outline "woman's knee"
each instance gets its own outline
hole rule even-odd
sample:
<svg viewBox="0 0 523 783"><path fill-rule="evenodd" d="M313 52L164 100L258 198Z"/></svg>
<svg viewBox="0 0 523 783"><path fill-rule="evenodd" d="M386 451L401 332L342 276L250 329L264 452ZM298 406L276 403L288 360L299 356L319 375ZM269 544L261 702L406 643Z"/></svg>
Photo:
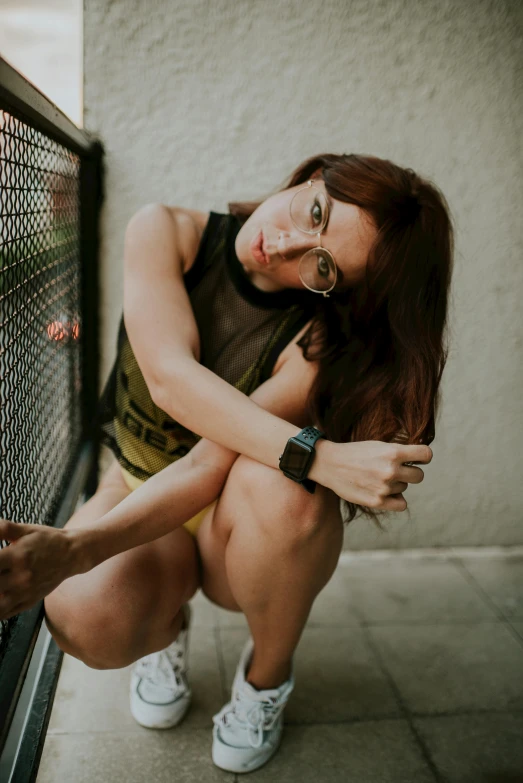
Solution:
<svg viewBox="0 0 523 783"><path fill-rule="evenodd" d="M121 668L132 663L132 645L122 629L116 629L113 617L109 618L97 613L95 608L88 605L76 607L74 612L60 604L50 595L45 600L45 619L48 630L59 648L65 653L75 657L91 668L98 669L106 669Z"/></svg>
<svg viewBox="0 0 523 783"><path fill-rule="evenodd" d="M89 572L68 579L44 600L48 629L61 650L79 659L92 668L120 668L128 665L143 654L142 649L150 640L162 637L167 632L182 604L189 600L197 590L200 582L194 541L188 542L188 531L182 531L174 541L166 542L166 548L156 541L112 558Z"/></svg>
<svg viewBox="0 0 523 783"><path fill-rule="evenodd" d="M342 523L339 514L339 502L330 490L317 484L315 494L309 493L303 486L285 476L281 471L258 462L244 455L240 455L231 469L223 494L229 485L229 497L234 491L249 508L249 515L255 515L261 525L265 526L272 532L275 527L280 531L284 522L284 530L295 536L308 537L320 528L330 524L337 526Z"/></svg>

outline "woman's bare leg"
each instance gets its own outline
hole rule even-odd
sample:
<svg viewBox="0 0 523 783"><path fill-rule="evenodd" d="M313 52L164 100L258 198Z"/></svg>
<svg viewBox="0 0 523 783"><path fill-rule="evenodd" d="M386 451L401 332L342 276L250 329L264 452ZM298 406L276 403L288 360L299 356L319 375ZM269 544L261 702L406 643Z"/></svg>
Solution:
<svg viewBox="0 0 523 783"><path fill-rule="evenodd" d="M312 496L277 470L241 456L234 464L213 515L198 532L203 568L202 589L211 600L225 598L231 609L235 608L233 601L245 613L254 641L254 652L247 678L257 689L277 687L288 678L293 654L298 643L315 598L331 578L337 565L343 542L343 524L339 511L339 501L333 493L318 485Z"/></svg>
<svg viewBox="0 0 523 783"><path fill-rule="evenodd" d="M176 638L182 623L180 607L194 595L200 583L198 554L194 538L182 527L156 541L138 547L111 558L88 572L67 579L45 599L46 621L50 632L60 648L94 668L120 668L145 655L164 648ZM130 491L124 481L118 464L115 460L102 479L95 495L79 509L67 523L67 527L77 527L102 516L124 499Z"/></svg>

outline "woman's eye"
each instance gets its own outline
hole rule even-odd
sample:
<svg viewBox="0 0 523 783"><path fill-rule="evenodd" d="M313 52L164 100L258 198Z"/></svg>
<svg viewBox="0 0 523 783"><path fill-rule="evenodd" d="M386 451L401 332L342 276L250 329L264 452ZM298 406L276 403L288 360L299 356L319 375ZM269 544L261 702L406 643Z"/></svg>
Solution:
<svg viewBox="0 0 523 783"><path fill-rule="evenodd" d="M315 200L312 206L311 210L311 214L314 226L321 224L323 218L321 206L317 200Z"/></svg>
<svg viewBox="0 0 523 783"><path fill-rule="evenodd" d="M317 266L318 272L322 277L328 277L330 273L330 268L328 263L323 257L319 257Z"/></svg>

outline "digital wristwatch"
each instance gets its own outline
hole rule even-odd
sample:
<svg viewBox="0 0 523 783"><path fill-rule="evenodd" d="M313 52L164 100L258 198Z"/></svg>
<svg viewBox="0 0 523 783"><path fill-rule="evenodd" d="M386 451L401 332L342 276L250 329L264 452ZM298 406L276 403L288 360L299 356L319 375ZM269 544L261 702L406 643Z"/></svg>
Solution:
<svg viewBox="0 0 523 783"><path fill-rule="evenodd" d="M296 436L289 438L284 450L279 459L279 467L287 477L301 484L311 494L315 493L316 482L307 478L308 473L314 459L315 453L314 445L319 438L324 438L325 434L313 426L309 426L301 430Z"/></svg>

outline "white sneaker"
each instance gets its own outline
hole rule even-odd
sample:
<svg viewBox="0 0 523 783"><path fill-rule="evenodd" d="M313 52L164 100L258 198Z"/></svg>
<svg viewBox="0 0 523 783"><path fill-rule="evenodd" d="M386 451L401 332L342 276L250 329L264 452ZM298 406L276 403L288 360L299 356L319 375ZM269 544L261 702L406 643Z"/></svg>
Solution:
<svg viewBox="0 0 523 783"><path fill-rule="evenodd" d="M192 693L187 679L188 665L187 661L189 629L192 611L188 603L183 605L186 627L180 631L177 638L165 649L151 654L140 659L135 663L131 673L130 694L130 707L132 715L139 724L148 728L170 728L181 722L190 705Z"/></svg>
<svg viewBox="0 0 523 783"><path fill-rule="evenodd" d="M213 735L212 758L215 765L224 770L238 773L249 772L258 768L267 762L276 752L280 744L283 728L283 711L295 684L292 665L290 678L277 688L258 691L245 680L245 672L251 659L254 646L253 639L249 638L242 652L234 680L231 701L224 706L220 712L213 716Z"/></svg>

